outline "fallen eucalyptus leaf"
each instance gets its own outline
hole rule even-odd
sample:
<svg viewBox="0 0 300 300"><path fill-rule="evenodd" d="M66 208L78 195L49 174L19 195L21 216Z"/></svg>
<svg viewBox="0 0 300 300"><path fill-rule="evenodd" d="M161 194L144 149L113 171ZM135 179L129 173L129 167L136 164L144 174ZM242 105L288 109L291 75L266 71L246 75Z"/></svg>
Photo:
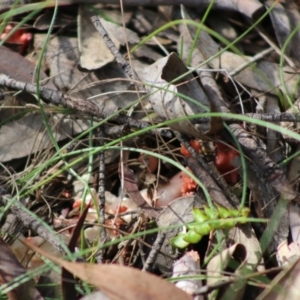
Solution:
<svg viewBox="0 0 300 300"><path fill-rule="evenodd" d="M300 259L297 258L286 266L273 280L269 285L255 300L280 300L284 299L293 300L298 300L300 297L299 284L300 286Z"/></svg>
<svg viewBox="0 0 300 300"><path fill-rule="evenodd" d="M138 300L142 299L155 300L164 300L169 298L173 300L190 300L193 298L165 280L156 276L130 267L126 267L119 265L105 265L71 262L55 257L47 253L32 245L29 245L32 249L70 272L77 277L93 285L107 295L110 299L115 300L123 299L124 300Z"/></svg>
<svg viewBox="0 0 300 300"><path fill-rule="evenodd" d="M152 94L149 95L149 100L157 114L167 120L173 120L177 118L183 118L187 116L192 116L199 113L204 113L210 111L209 103L207 97L195 78L191 74L183 76L188 70L182 61L175 53L171 53L170 55L159 60L145 69L142 76L143 80L147 85L148 92ZM200 138L204 138L204 134L209 132L210 128L209 124L194 125L187 119L183 119L169 125L172 128L181 132ZM187 96L187 100L183 98ZM180 79L176 78L183 77Z"/></svg>

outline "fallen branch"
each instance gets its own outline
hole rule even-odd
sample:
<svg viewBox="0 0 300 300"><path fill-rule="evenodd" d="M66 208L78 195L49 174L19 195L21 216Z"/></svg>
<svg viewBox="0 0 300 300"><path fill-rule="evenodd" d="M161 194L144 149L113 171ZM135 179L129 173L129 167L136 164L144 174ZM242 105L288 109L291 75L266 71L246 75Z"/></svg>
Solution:
<svg viewBox="0 0 300 300"><path fill-rule="evenodd" d="M97 105L91 101L88 101L81 98L77 98L49 88L40 87L40 95L41 99L48 103L56 105L60 105L66 108L72 109L82 114L82 113L88 116L93 116L102 119L108 118L113 121L117 122L121 124L137 130L145 129L151 126L149 123L141 121L136 120L132 118L122 114L113 116L106 115L103 110L104 108L99 105ZM0 74L0 86L8 87L14 90L21 90L32 94L36 94L36 87L35 85L22 82L15 80L4 74ZM171 131L165 130L149 130L148 133L155 133L169 138L173 138Z"/></svg>
<svg viewBox="0 0 300 300"><path fill-rule="evenodd" d="M289 201L294 200L298 197L297 193L292 187L289 183L287 178L283 170L267 155L266 150L262 141L258 138L243 129L240 125L236 124L230 124L229 126L233 134L237 139L242 148L245 155L249 157L252 162L251 166L256 173L260 175L260 177L265 178L271 185L284 199Z"/></svg>
<svg viewBox="0 0 300 300"><path fill-rule="evenodd" d="M38 234L41 237L48 242L57 250L65 256L65 251L62 245L64 242L60 240L57 234L53 234L46 229L40 221L32 217L26 210L25 206L21 202L16 200L13 204L12 202L9 207L10 211L23 223L25 227L27 227ZM10 201L12 197L11 195L7 193L5 189L0 185L0 204L6 206ZM14 203L17 202L17 204Z"/></svg>

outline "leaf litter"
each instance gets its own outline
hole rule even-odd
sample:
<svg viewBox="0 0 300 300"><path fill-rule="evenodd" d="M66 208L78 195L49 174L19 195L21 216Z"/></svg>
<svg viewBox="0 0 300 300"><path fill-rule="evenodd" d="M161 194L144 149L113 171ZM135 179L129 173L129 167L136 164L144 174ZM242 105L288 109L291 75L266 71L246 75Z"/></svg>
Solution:
<svg viewBox="0 0 300 300"><path fill-rule="evenodd" d="M16 8L10 20L1 14L1 37L4 45L0 45L1 69L1 120L0 143L1 171L1 235L3 239L1 269L21 271L1 276L1 293L7 293L9 299L17 299L25 286L29 299L48 297L94 299L167 299L225 299L229 296L235 299L298 299L298 293L291 286L297 285L299 252L298 140L298 79L299 9L296 2L286 1L264 3L249 1L205 1L193 9L194 1L186 1L187 7L171 6L154 6L145 8L142 0L124 8L111 4L60 4L54 26L51 22L55 12L52 4L18 27L23 15ZM233 224L229 216L218 216L218 211L239 211L246 207L250 209L251 215ZM210 217L199 227L193 227L193 211L196 207ZM63 268L60 274L54 264L48 272L39 254ZM99 35L97 24L106 30L113 47ZM186 242L201 229L205 233L196 244ZM186 249L176 249L171 241L181 236ZM240 118L249 114L271 121L263 123L255 119ZM52 287L42 287L43 278L52 283ZM53 30L44 50L47 30ZM239 119L229 119L227 113L237 114ZM176 286L166 281L164 277L177 281ZM7 4L0 6L1 12L9 8ZM22 276L28 273L27 281L22 281ZM40 82L36 88L38 69Z"/></svg>

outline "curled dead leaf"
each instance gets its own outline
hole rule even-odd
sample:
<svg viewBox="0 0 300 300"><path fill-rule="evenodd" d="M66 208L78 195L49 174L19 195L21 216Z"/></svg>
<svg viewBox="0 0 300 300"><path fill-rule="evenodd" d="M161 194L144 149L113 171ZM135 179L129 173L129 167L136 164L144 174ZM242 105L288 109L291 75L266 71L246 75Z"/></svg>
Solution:
<svg viewBox="0 0 300 300"><path fill-rule="evenodd" d="M107 295L110 299L137 300L143 299L154 300L163 300L167 299L178 300L190 300L193 298L187 294L168 282L154 275L137 270L133 268L116 265L100 265L85 263L70 262L53 256L32 245L29 245L32 249L70 272L79 278L93 285Z"/></svg>

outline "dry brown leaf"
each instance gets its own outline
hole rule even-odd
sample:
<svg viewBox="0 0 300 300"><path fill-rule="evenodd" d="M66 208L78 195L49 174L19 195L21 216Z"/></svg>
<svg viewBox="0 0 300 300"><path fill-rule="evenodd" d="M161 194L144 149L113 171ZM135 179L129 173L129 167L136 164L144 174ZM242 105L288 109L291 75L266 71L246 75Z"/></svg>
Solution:
<svg viewBox="0 0 300 300"><path fill-rule="evenodd" d="M300 257L300 248L298 243L292 242L289 246L287 241L283 241L277 248L276 256L279 266L285 266L289 263Z"/></svg>
<svg viewBox="0 0 300 300"><path fill-rule="evenodd" d="M280 300L284 299L291 300L296 300L300 299L300 292L299 288L300 282L300 259L298 258L292 262L277 275L269 285L255 300Z"/></svg>
<svg viewBox="0 0 300 300"><path fill-rule="evenodd" d="M4 284L8 283L16 278L25 274L26 270L18 261L13 253L3 240L4 239L0 238L0 284ZM12 300L28 299L40 300L44 299L36 289L35 289L33 280L32 279L24 283L19 282L17 286L11 291L8 294L9 299Z"/></svg>
<svg viewBox="0 0 300 300"><path fill-rule="evenodd" d="M278 64L273 63L263 60L256 63L251 63L251 57L247 56L243 56L227 51L226 51L212 59L209 59L216 55L220 50L220 45L213 40L212 37L202 30L197 42L197 47L203 55L204 59L208 61L208 65L213 69L218 70L222 69L225 76L233 72L234 73L241 66L246 66L239 71L232 77L236 80L246 86L261 92L268 92L275 95L278 95L278 88L283 88L280 79L280 70ZM283 74L283 78L288 92L291 94L299 95L299 89L297 81L297 77L293 69L285 66ZM187 25L189 31L192 38L194 39L196 34L197 28L191 25ZM248 66L244 65L249 62Z"/></svg>
<svg viewBox="0 0 300 300"><path fill-rule="evenodd" d="M27 59L19 54L1 45L0 50L0 62L1 60L0 69L0 73L7 75L16 80L28 83L35 83L35 74L36 66L31 62ZM51 80L47 82L42 81L42 85L49 88L56 89ZM41 72L40 77L41 80L45 80L48 76L43 72Z"/></svg>
<svg viewBox="0 0 300 300"><path fill-rule="evenodd" d="M157 114L167 120L173 120L177 118L181 118L209 111L209 102L204 92L191 73L178 80L176 79L184 74L189 70L175 53L171 53L170 55L159 60L144 70L142 77L143 77L143 81L147 83L149 94L150 92L149 100ZM169 125L170 127L181 132L200 138L204 138L204 134L210 130L209 124L193 125L188 118ZM196 102L194 102L181 98L177 93L183 94Z"/></svg>
<svg viewBox="0 0 300 300"><path fill-rule="evenodd" d="M79 278L93 285L107 295L110 299L115 300L123 299L124 300L138 300L142 299L155 300L163 300L167 299L178 300L190 300L193 298L176 287L172 284L156 276L133 268L116 265L98 265L94 264L70 262L53 256L32 245L29 245L33 250L49 259L60 266L64 268Z"/></svg>
<svg viewBox="0 0 300 300"><path fill-rule="evenodd" d="M80 5L78 12L78 45L80 53L80 63L81 67L88 70L92 70L97 69L101 67L114 60L114 56L112 55L110 51L90 20L90 18L95 12L85 5ZM120 44L117 39L112 36L111 38L116 47L119 48Z"/></svg>
<svg viewBox="0 0 300 300"><path fill-rule="evenodd" d="M12 122L6 125L2 126L0 137L0 160L3 162L9 161L13 159L24 157L36 152L42 150L51 145L51 141L47 133L40 113L31 113L20 119ZM80 133L88 128L88 122L83 120L73 120L57 115L53 115L49 122L52 127L53 133L57 141L59 141L66 138Z"/></svg>

